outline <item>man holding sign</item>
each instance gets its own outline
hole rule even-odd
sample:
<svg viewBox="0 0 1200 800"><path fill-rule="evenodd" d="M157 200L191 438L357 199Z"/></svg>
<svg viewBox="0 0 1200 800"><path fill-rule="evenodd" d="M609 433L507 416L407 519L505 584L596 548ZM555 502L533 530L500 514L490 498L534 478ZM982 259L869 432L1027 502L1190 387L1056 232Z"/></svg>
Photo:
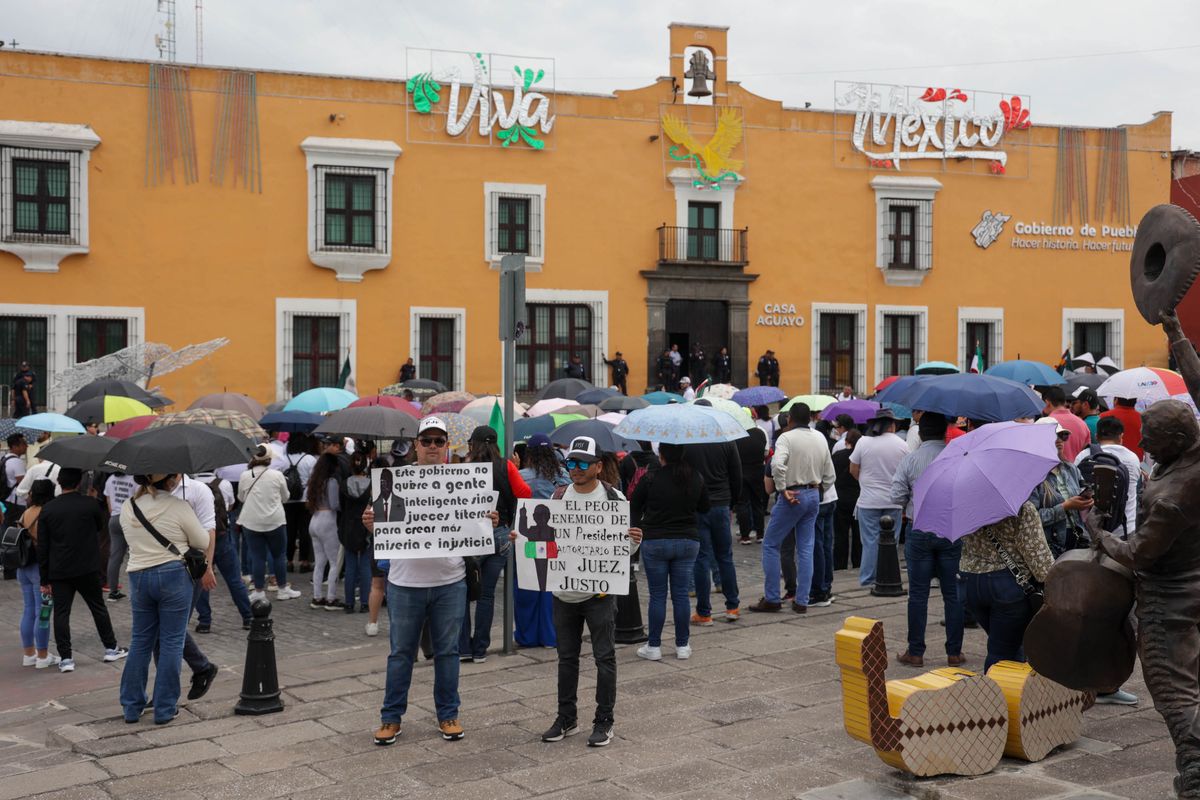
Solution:
<svg viewBox="0 0 1200 800"><path fill-rule="evenodd" d="M579 732L577 721L577 695L582 634L586 622L597 670L596 709L589 746L602 747L612 742L613 714L616 699L615 594L628 594L630 555L642 539L641 529L629 527L629 505L619 490L600 481L600 454L596 442L590 437L576 437L571 443L566 462L572 483L555 491L553 500L519 500L518 528L509 535L517 543L517 565L522 585L541 585L553 592L553 614L557 638L558 664L558 713L554 724L541 736L544 742L555 742Z"/></svg>
<svg viewBox="0 0 1200 800"><path fill-rule="evenodd" d="M417 466L391 469L390 480L385 480L380 469L372 479L376 494L362 516L363 525L374 535L376 558L390 559L387 592L391 651L388 660L380 727L373 737L377 745L391 745L400 734L422 627L429 624L434 651L434 696L440 732L444 740L461 740L465 733L458 719L460 699L458 691L459 667L458 639L467 600L465 556L495 551L491 530L500 519L495 509L496 493L491 490L491 464L445 464L448 447L447 425L439 417L423 418L417 431ZM376 523L377 513L387 515Z"/></svg>

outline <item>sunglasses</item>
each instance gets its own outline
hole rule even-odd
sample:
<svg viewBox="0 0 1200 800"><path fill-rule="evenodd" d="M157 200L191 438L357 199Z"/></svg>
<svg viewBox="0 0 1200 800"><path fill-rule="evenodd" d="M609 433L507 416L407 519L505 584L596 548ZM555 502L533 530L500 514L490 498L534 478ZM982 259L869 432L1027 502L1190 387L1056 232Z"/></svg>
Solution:
<svg viewBox="0 0 1200 800"><path fill-rule="evenodd" d="M565 462L566 469L571 470L578 470L585 471L595 462L591 462L573 459L570 459Z"/></svg>
<svg viewBox="0 0 1200 800"><path fill-rule="evenodd" d="M429 447L444 447L447 443L447 439L442 437L422 437L417 440L422 446Z"/></svg>
<svg viewBox="0 0 1200 800"><path fill-rule="evenodd" d="M1056 434L1057 439L1064 441L1068 440L1070 437L1070 432L1064 431Z"/></svg>

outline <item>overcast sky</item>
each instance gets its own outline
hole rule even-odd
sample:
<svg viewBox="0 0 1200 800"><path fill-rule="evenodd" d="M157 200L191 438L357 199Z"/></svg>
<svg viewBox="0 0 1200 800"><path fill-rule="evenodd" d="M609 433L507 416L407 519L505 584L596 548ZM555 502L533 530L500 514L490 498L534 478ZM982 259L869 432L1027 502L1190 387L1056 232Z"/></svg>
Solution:
<svg viewBox="0 0 1200 800"><path fill-rule="evenodd" d="M752 92L790 104L831 108L835 81L859 79L888 83L1003 91L1030 95L1034 122L1090 126L1145 122L1157 110L1173 110L1173 146L1200 150L1200 109L1196 101L1200 72L1200 3L1195 0L1074 0L987 2L983 0L877 0L738 2L734 0L525 0L436 2L411 0L204 0L204 61L209 64L371 76L404 77L406 47L487 52L555 58L558 88L597 91L638 87L667 72L667 24L674 20L730 26L730 74ZM156 12L156 0L0 0L0 37L28 49L148 59L157 57L154 41L165 17ZM178 61L195 61L194 0L178 0Z"/></svg>

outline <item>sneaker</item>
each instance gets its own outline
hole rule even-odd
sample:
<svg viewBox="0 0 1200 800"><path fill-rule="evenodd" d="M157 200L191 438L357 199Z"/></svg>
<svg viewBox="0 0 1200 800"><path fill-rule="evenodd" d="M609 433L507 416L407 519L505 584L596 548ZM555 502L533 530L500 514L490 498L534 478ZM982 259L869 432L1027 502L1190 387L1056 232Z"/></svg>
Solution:
<svg viewBox="0 0 1200 800"><path fill-rule="evenodd" d="M324 604L324 610L329 611L336 611L345 609L344 603L339 599L335 599L333 600L326 600ZM353 607L351 606L347 611L353 612Z"/></svg>
<svg viewBox="0 0 1200 800"><path fill-rule="evenodd" d="M1098 704L1133 705L1138 705L1139 699L1137 696L1129 692L1120 689L1114 692L1103 694L1097 694L1095 701Z"/></svg>
<svg viewBox="0 0 1200 800"><path fill-rule="evenodd" d="M463 727L457 719L439 721L439 727L443 739L449 741L461 740L465 734Z"/></svg>
<svg viewBox="0 0 1200 800"><path fill-rule="evenodd" d="M319 610L326 606L326 602L324 599L313 597L309 604L310 608Z"/></svg>
<svg viewBox="0 0 1200 800"><path fill-rule="evenodd" d="M32 655L23 655L22 667L28 667L35 666L39 660L36 654Z"/></svg>
<svg viewBox="0 0 1200 800"><path fill-rule="evenodd" d="M211 624L198 622L194 628L194 632L198 634L206 634L211 632Z"/></svg>
<svg viewBox="0 0 1200 800"><path fill-rule="evenodd" d="M576 735L580 730L575 720L567 720L560 716L555 719L551 727L544 732L541 737L543 742L556 742L560 741L566 737Z"/></svg>
<svg viewBox="0 0 1200 800"><path fill-rule="evenodd" d="M724 617L727 622L737 622L740 618L740 608L735 608L731 609L727 609L724 613Z"/></svg>
<svg viewBox="0 0 1200 800"><path fill-rule="evenodd" d="M823 595L810 599L809 605L816 607L827 607L831 605L836 598L830 594L831 595Z"/></svg>
<svg viewBox="0 0 1200 800"><path fill-rule="evenodd" d="M689 659L692 652L692 649L690 645L685 645L676 647L676 652L677 659Z"/></svg>
<svg viewBox="0 0 1200 800"><path fill-rule="evenodd" d="M75 664L73 659L62 659L59 663L59 669L61 673L73 672L75 669Z"/></svg>
<svg viewBox="0 0 1200 800"><path fill-rule="evenodd" d="M378 635L379 628L378 623L368 622L365 627L365 632L368 637L374 637Z"/></svg>
<svg viewBox="0 0 1200 800"><path fill-rule="evenodd" d="M104 662L114 662L125 658L128 654L128 649L121 647L117 647L110 649L106 649L103 659Z"/></svg>
<svg viewBox="0 0 1200 800"><path fill-rule="evenodd" d="M276 578L272 576L268 578L268 585L266 590L272 592L277 591L279 587Z"/></svg>
<svg viewBox="0 0 1200 800"><path fill-rule="evenodd" d="M280 601L290 599L299 598L302 596L300 592L292 588L289 583L287 586L281 587L277 590L276 599Z"/></svg>
<svg viewBox="0 0 1200 800"><path fill-rule="evenodd" d="M611 723L596 723L593 728L593 732L589 737L586 744L591 747L601 747L606 746L611 743L613 736L613 727Z"/></svg>
<svg viewBox="0 0 1200 800"><path fill-rule="evenodd" d="M636 652L637 656L641 658L653 661L658 661L662 659L661 647L651 646L647 644L643 644Z"/></svg>
<svg viewBox="0 0 1200 800"><path fill-rule="evenodd" d="M713 625L713 620L711 616L702 616L697 613L693 613L690 624L705 627Z"/></svg>
<svg viewBox="0 0 1200 800"><path fill-rule="evenodd" d="M459 659L461 663L470 663L473 661L473 657L470 655L466 655L460 654Z"/></svg>
<svg viewBox="0 0 1200 800"><path fill-rule="evenodd" d="M187 700L197 700L204 696L211 686L214 679L218 672L217 665L210 663L207 669L194 673L191 680L191 687L187 695Z"/></svg>
<svg viewBox="0 0 1200 800"><path fill-rule="evenodd" d="M107 602L116 602L126 598L127 595L117 589L116 591L110 591L107 596Z"/></svg>
<svg viewBox="0 0 1200 800"><path fill-rule="evenodd" d="M741 545L752 545L753 543L752 538L748 537L741 537L739 541Z"/></svg>
<svg viewBox="0 0 1200 800"><path fill-rule="evenodd" d="M351 614L355 613L355 608L353 604L343 606L343 610L345 614Z"/></svg>
<svg viewBox="0 0 1200 800"><path fill-rule="evenodd" d="M258 601L266 600L266 596L265 591L260 590L256 590L249 593L249 599L251 603Z"/></svg>
<svg viewBox="0 0 1200 800"><path fill-rule="evenodd" d="M370 610L368 604L362 604L359 608L359 613L369 613Z"/></svg>
<svg viewBox="0 0 1200 800"><path fill-rule="evenodd" d="M251 630L251 624L252 620L248 619L244 619L242 625L242 630Z"/></svg>
<svg viewBox="0 0 1200 800"><path fill-rule="evenodd" d="M485 663L487 659L486 655L482 656L473 656L472 661L477 664L481 663Z"/></svg>
<svg viewBox="0 0 1200 800"><path fill-rule="evenodd" d="M160 720L155 718L154 723L156 725L162 725L167 724L175 719L179 716L179 710L177 706L168 718Z"/></svg>
<svg viewBox="0 0 1200 800"><path fill-rule="evenodd" d="M384 721L374 735L374 744L381 746L391 745L401 733L401 724L398 722L392 723Z"/></svg>

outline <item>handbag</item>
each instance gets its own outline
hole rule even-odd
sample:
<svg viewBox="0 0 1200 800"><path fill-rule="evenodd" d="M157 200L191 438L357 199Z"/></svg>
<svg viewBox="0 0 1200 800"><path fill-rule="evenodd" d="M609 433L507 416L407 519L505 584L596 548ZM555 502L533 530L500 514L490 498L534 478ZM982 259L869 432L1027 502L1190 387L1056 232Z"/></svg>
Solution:
<svg viewBox="0 0 1200 800"><path fill-rule="evenodd" d="M181 557L190 578L194 581L199 580L204 576L208 569L207 559L205 551L189 546L187 550L181 554L178 548L155 529L142 512L131 497L129 501L135 515L142 526L164 547L173 554Z"/></svg>
<svg viewBox="0 0 1200 800"><path fill-rule="evenodd" d="M1044 602L1044 584L1037 582L1026 567L1020 564L1000 543L994 534L989 530L988 537L1013 577L1024 593L1034 615L1040 610Z"/></svg>

